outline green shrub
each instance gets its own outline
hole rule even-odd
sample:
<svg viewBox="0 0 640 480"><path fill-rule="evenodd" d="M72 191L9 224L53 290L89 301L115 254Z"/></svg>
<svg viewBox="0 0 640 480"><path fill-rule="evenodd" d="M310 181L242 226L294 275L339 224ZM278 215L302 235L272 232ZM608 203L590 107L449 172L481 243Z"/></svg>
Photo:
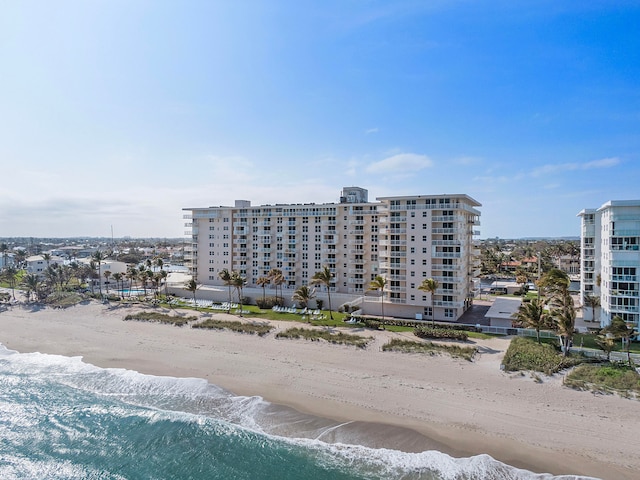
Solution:
<svg viewBox="0 0 640 480"><path fill-rule="evenodd" d="M380 321L368 318L364 318L359 321L365 326L365 327L370 329L379 330L382 325Z"/></svg>
<svg viewBox="0 0 640 480"><path fill-rule="evenodd" d="M270 309L274 306L278 304L277 298L273 297L264 297L266 298L258 297L260 298L256 298L256 305L261 309Z"/></svg>
<svg viewBox="0 0 640 480"><path fill-rule="evenodd" d="M356 319L359 323L365 324L366 320L374 320L380 322L381 325L388 326L395 326L412 328L427 327L435 329L457 330L473 332L477 332L482 331L474 326L449 323L435 323L435 324L421 320L414 320L391 318L384 318L386 319L352 315L352 318Z"/></svg>
<svg viewBox="0 0 640 480"><path fill-rule="evenodd" d="M533 339L521 337L517 337L512 340L508 349L503 358L504 371L512 371L531 370L540 372L550 375L564 369L586 361L585 357L573 356L563 357L554 346L545 343L539 344Z"/></svg>
<svg viewBox="0 0 640 480"><path fill-rule="evenodd" d="M420 338L441 339L453 340L468 341L468 335L466 331L450 329L436 328L422 326L414 329L414 335Z"/></svg>

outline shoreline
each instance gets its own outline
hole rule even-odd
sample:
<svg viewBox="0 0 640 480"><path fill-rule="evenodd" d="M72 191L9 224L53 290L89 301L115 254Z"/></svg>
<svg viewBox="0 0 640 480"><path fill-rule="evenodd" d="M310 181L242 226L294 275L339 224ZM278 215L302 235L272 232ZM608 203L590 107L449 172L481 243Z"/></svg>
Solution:
<svg viewBox="0 0 640 480"><path fill-rule="evenodd" d="M127 313L156 308L135 306L107 306L93 302L64 309L38 308L20 304L0 313L0 344L22 353L35 352L83 357L83 361L103 368L124 368L151 375L202 378L237 395L259 396L270 403L337 423L351 422L343 434L351 429L368 446L390 448L410 452L434 449L459 458L485 453L504 463L538 473L586 475L604 479L633 479L640 468L636 439L640 426L637 401L566 389L558 376L536 383L529 376L502 373L498 367L509 340L498 339L476 342L481 353L473 363L444 356L382 352L380 346L393 336L413 337L409 334L363 331L357 333L375 338L367 350L304 340L276 340L273 332L264 338L225 331L209 331L144 322L122 320ZM198 313L202 317L226 318L226 313ZM271 321L278 329L289 328L291 322ZM177 315L195 315L193 311L176 311Z"/></svg>

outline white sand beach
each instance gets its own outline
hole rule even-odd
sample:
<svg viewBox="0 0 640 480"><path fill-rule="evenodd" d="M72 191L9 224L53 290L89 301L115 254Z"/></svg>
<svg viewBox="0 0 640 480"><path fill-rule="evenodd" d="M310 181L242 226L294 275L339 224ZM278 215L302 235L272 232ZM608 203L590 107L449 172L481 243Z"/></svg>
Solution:
<svg viewBox="0 0 640 480"><path fill-rule="evenodd" d="M213 331L133 321L123 322L124 316L142 308L138 306L109 306L93 303L62 310L18 305L0 313L0 343L13 350L83 357L84 361L102 367L126 368L148 374L202 378L240 395L258 395L271 402L290 406L304 412L339 421L359 421L374 422L373 428L383 428L380 424L410 428L431 439L439 450L458 456L486 453L506 463L538 472L587 475L605 479L637 479L640 468L640 401L576 391L563 387L560 375L537 384L529 375L503 373L499 368L502 356L508 345L507 338L476 342L482 352L473 363L444 355L434 356L383 352L380 347L395 335L413 339L411 334L366 331L352 332L376 338L367 349L296 340L276 340L274 332L263 338L224 331ZM372 445L415 451L423 447L420 442L402 442L395 436L373 435ZM289 322L272 322L279 330L291 327ZM201 314L225 319L225 313ZM193 312L176 312L187 316Z"/></svg>

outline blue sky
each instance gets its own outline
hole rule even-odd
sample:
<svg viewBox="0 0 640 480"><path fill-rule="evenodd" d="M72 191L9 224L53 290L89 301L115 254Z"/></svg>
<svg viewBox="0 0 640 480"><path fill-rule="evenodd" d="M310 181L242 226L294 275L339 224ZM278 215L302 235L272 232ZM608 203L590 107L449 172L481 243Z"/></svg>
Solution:
<svg viewBox="0 0 640 480"><path fill-rule="evenodd" d="M640 5L633 1L377 1L373 0L277 1L197 1L87 0L51 1L0 1L0 236L111 236L143 236L180 237L185 232L182 208L232 204L235 199L248 199L254 203L337 202L342 186L367 187L370 196L465 193L482 202L481 237L578 236L580 209L600 206L609 199L640 199Z"/></svg>

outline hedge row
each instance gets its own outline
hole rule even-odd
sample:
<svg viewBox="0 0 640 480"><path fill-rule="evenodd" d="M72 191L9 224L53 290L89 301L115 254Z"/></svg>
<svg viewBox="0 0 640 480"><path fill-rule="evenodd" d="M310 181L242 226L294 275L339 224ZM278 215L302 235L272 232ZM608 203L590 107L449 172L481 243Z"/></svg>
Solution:
<svg viewBox="0 0 640 480"><path fill-rule="evenodd" d="M421 326L415 329L414 335L420 338L440 339L459 340L463 341L467 341L468 337L468 333L465 331L451 329L435 328Z"/></svg>
<svg viewBox="0 0 640 480"><path fill-rule="evenodd" d="M481 331L474 326L455 324L439 324L437 323L434 325L425 321L414 320L394 319L396 318L386 319L356 316L351 317L368 328L378 328L381 326L398 326L414 328L423 328L427 327L433 329L456 330L460 331L475 332Z"/></svg>

